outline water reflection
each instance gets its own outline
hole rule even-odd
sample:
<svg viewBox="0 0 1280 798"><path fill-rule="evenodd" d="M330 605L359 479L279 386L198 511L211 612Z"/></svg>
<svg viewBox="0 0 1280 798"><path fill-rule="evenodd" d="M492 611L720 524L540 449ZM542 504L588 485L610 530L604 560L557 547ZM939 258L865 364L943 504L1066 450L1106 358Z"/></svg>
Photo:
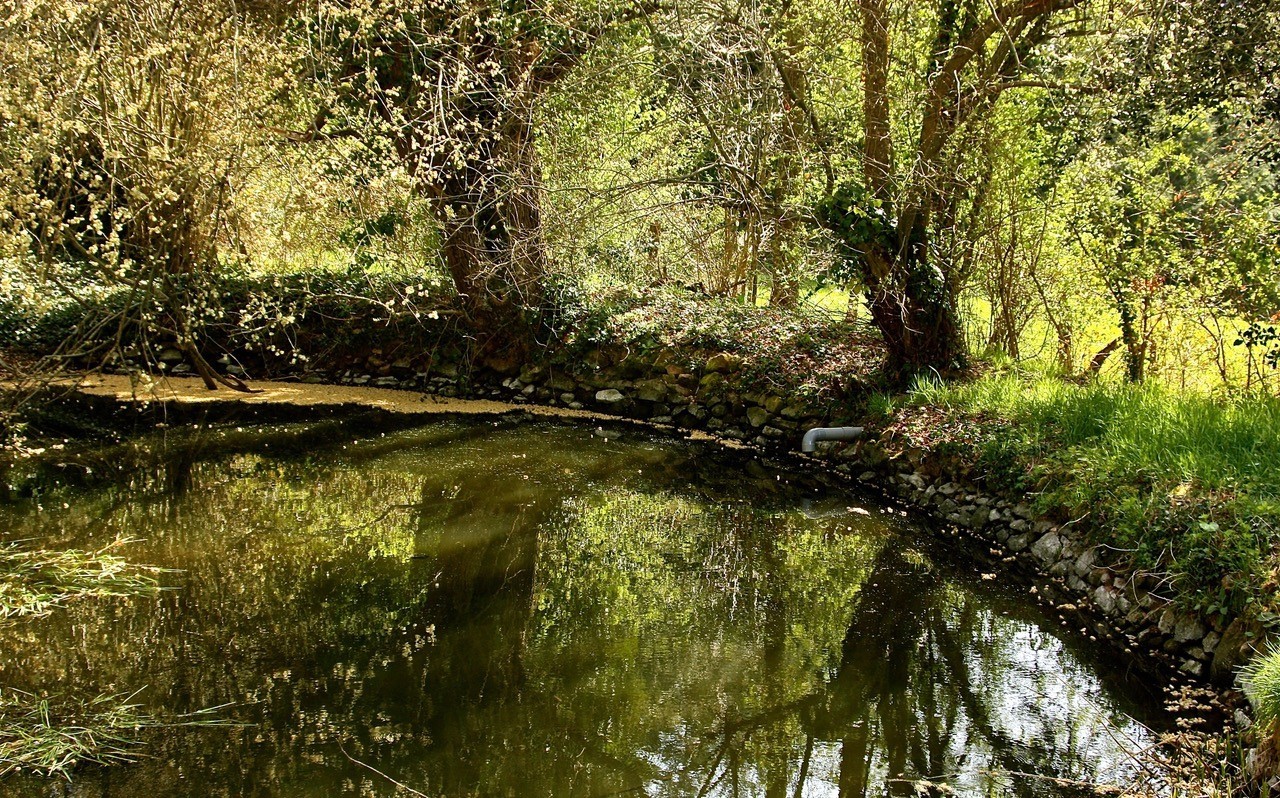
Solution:
<svg viewBox="0 0 1280 798"><path fill-rule="evenodd" d="M0 511L7 538L42 537L58 545L93 546L123 534L140 539L126 549L134 560L181 569L159 600L82 603L48 619L0 626L0 684L38 692L143 690L138 699L162 711L185 712L226 703L235 729L170 729L148 737L148 758L132 766L82 771L71 786L12 778L0 784L6 794L295 796L397 794L396 787L365 764L431 796L684 796L915 795L925 779L971 795L1068 795L1076 782L1124 780L1129 773L1124 751L1145 745L1148 734L1131 717L1146 705L1120 679L1103 680L1088 651L1039 625L1043 619L982 583L887 514L850 512L820 489L688 444L603 440L574 428L451 423L369 439L344 440L340 430L212 431L148 443L119 458L116 479L93 489L56 489Z"/></svg>

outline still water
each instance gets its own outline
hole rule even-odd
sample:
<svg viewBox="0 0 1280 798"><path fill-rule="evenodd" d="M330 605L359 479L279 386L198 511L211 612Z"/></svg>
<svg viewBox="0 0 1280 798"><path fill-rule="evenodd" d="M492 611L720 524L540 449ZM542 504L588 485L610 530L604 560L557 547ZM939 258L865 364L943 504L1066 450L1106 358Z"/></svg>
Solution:
<svg viewBox="0 0 1280 798"><path fill-rule="evenodd" d="M56 488L0 508L4 539L37 539L52 547L98 548L124 536L129 560L167 568L159 598L85 600L45 617L0 625L0 686L41 694L126 694L160 715L214 708L231 725L151 730L136 764L78 770L71 784L19 776L0 781L0 796L383 796L411 794L394 781L428 796L843 796L924 794L923 779L963 795L1078 795L1074 782L1126 783L1133 770L1128 755L1152 741L1153 701L1090 648L890 510L842 491L774 471L742 454L632 432L605 437L584 428L487 420L443 423L360 438L339 423L176 432L107 451L76 465L94 484Z"/></svg>

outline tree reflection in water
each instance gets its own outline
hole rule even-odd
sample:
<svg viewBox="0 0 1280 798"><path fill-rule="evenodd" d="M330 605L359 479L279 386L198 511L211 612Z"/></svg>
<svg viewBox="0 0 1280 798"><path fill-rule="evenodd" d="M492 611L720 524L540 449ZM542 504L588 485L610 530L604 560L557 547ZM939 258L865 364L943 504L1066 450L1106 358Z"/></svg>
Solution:
<svg viewBox="0 0 1280 798"><path fill-rule="evenodd" d="M180 712L226 703L236 729L165 729L147 737L149 756L135 765L80 773L68 792L77 795L395 795L395 787L352 760L359 759L430 795L598 796L628 794L687 796L912 795L925 777L967 794L1056 795L1071 781L1125 779L1124 750L1147 739L1131 715L1149 710L1141 697L1102 669L1081 644L1046 631L1037 615L975 579L890 515L846 513L838 502L818 521L798 511L802 501L829 492L692 444L599 440L578 429L489 423L451 423L321 447L301 429L310 451L289 450L289 431L273 430L264 449L251 432L177 436L140 445L118 480L94 488L62 489L0 509L9 538L40 537L51 545L90 546L122 534L141 539L127 548L136 561L182 569L160 600L81 603L54 617L0 627L0 684L39 692L99 693L144 688L139 698L158 710ZM0 785L18 796L49 794L50 783L12 778Z"/></svg>

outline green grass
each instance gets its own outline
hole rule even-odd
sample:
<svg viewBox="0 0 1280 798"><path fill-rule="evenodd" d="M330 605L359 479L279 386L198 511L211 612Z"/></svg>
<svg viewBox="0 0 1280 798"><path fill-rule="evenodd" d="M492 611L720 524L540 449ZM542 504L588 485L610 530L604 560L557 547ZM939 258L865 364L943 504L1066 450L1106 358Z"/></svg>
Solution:
<svg viewBox="0 0 1280 798"><path fill-rule="evenodd" d="M14 770L67 777L74 766L83 763L109 764L130 761L140 744L140 731L158 727L220 725L225 723L212 715L217 708L175 718L160 718L131 701L132 695L102 695L89 699L58 696L40 697L12 689L0 689L0 778ZM121 539L99 550L48 550L11 543L0 545L0 619L40 618L74 601L89 598L152 596L161 589L155 577L162 569L131 564L113 552L130 541Z"/></svg>
<svg viewBox="0 0 1280 798"><path fill-rule="evenodd" d="M154 723L153 719L136 705L128 703L127 697L101 696L88 701L75 702L37 697L10 689L0 695L0 776L16 771L65 776L76 763L112 764L129 761L139 742L136 738L138 730Z"/></svg>
<svg viewBox="0 0 1280 798"><path fill-rule="evenodd" d="M1044 376L1000 372L962 385L919 384L907 397L910 404L940 408L950 415L981 419L982 434L974 444L991 472L1038 496L1042 509L1059 508L1084 519L1102 542L1130 552L1135 566L1172 575L1181 596L1205 611L1227 612L1257 601L1272 609L1275 603L1276 542L1280 539L1280 401L1269 397L1243 397L1226 400L1149 385L1137 386L1101 383L1079 385Z"/></svg>
<svg viewBox="0 0 1280 798"><path fill-rule="evenodd" d="M1253 660L1242 670L1243 686L1254 708L1255 722L1262 727L1270 726L1280 720L1280 648L1273 647Z"/></svg>
<svg viewBox="0 0 1280 798"><path fill-rule="evenodd" d="M129 541L119 540L97 551L65 550L60 551L23 547L17 544L0 544L0 619L28 616L42 616L74 600L91 597L126 597L156 595L160 588L154 575L160 570L131 564L113 552Z"/></svg>
<svg viewBox="0 0 1280 798"><path fill-rule="evenodd" d="M141 745L140 734L145 729L229 725L214 714L223 707L214 707L194 713L161 719L140 705L132 703L130 695L103 695L87 700L55 696L42 698L16 690L0 690L0 777L17 771L69 778L74 766L86 764L110 765L132 761Z"/></svg>

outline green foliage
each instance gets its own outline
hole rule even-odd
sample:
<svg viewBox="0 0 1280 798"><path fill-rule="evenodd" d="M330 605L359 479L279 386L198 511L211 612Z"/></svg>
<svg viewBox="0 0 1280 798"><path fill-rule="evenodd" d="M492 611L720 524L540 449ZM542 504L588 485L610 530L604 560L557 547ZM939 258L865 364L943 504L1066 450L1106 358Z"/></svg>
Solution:
<svg viewBox="0 0 1280 798"><path fill-rule="evenodd" d="M868 194L864 186L854 182L846 182L839 185L833 193L819 200L813 211L819 222L836 239L839 267L830 275L841 285L861 276L863 254L870 244L892 252L896 241L895 229L883 203Z"/></svg>
<svg viewBox="0 0 1280 798"><path fill-rule="evenodd" d="M139 743L137 732L145 726L155 724L151 716L136 705L127 703L128 697L104 695L85 701L51 698L38 699L25 693L9 690L0 693L0 777L16 770L55 776L67 776L70 769L78 763L113 764L130 761Z"/></svg>
<svg viewBox="0 0 1280 798"><path fill-rule="evenodd" d="M1061 508L1074 518L1086 516L1099 541L1132 553L1135 566L1172 573L1184 597L1204 610L1225 612L1255 600L1269 605L1277 598L1260 592L1270 569L1279 565L1274 548L1280 534L1280 401L1260 396L1220 400L1193 394L1180 394L1158 386L1077 385L1052 378L1005 373L950 387L934 384L918 386L912 401L940 407L951 413L994 420L979 445L985 468L1016 475L1022 486L1038 488L1043 509Z"/></svg>
<svg viewBox="0 0 1280 798"><path fill-rule="evenodd" d="M36 548L23 548L13 544L0 545L0 619L28 616L45 616L55 609L78 599L88 598L154 596L160 589L155 577L156 570L131 564L113 552L129 541L121 540L95 551L64 550L59 551Z"/></svg>
<svg viewBox="0 0 1280 798"><path fill-rule="evenodd" d="M739 377L762 388L769 386L815 394L832 389L844 380L851 384L868 377L879 365L881 348L864 328L848 324L816 309L802 312L747 306L735 300L672 288L663 288L638 291L619 291L584 304L568 342L570 352L578 357L598 348L654 356L665 352L670 357L688 360L687 366L701 365L699 359L716 352L732 352L743 358Z"/></svg>
<svg viewBox="0 0 1280 798"><path fill-rule="evenodd" d="M140 736L144 729L161 727L226 725L215 715L217 707L165 720L131 701L131 695L105 694L88 699L77 699L59 695L40 697L8 688L0 692L0 778L16 771L68 778L73 767L86 764L111 765L133 761L141 743Z"/></svg>
<svg viewBox="0 0 1280 798"><path fill-rule="evenodd" d="M1250 661L1242 670L1242 681L1246 692L1254 708L1255 720L1259 726L1266 727L1280 720L1280 648L1274 647Z"/></svg>

